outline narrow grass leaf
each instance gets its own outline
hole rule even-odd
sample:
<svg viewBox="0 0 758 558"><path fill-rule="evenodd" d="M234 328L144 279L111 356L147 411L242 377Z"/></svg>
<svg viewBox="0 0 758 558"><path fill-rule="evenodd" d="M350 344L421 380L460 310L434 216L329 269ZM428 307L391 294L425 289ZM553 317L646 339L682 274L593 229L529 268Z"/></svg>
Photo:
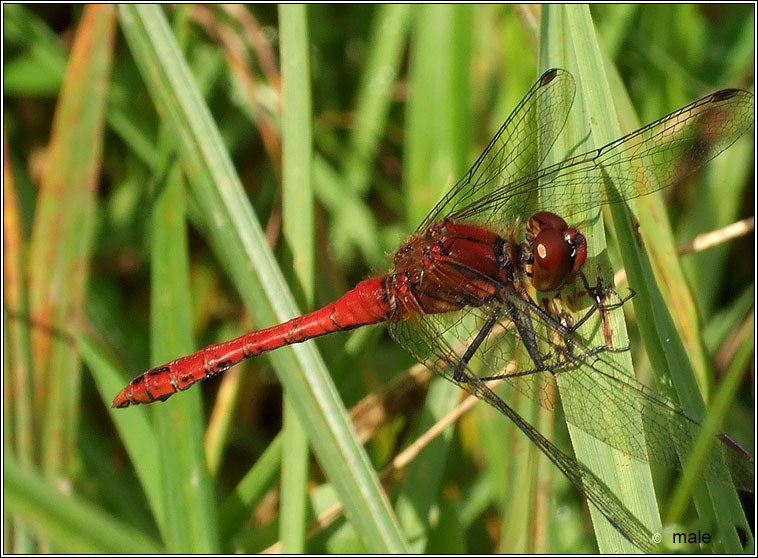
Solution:
<svg viewBox="0 0 758 558"><path fill-rule="evenodd" d="M312 184L312 119L308 35L306 5L279 5L280 21L283 107L282 114L282 157L283 195L282 206L283 234L285 241L285 272L298 289L300 306L309 310L313 308L315 287L314 280L314 196ZM293 404L285 391L284 398L283 429L284 451L288 458L282 461L280 538L283 553L292 554L305 552L306 504L309 450L307 436Z"/></svg>
<svg viewBox="0 0 758 558"><path fill-rule="evenodd" d="M38 197L29 255L29 308L32 321L44 325L32 331L32 354L34 361L34 405L43 422L42 444L43 468L50 475L60 472L72 473L76 459L76 438L80 408L80 361L75 349L64 335L55 335L56 331L68 333L82 325L84 300L95 219L95 204L103 141L107 87L110 72L115 34L115 14L113 6L91 6L85 8L77 32L56 110L48 155Z"/></svg>
<svg viewBox="0 0 758 558"><path fill-rule="evenodd" d="M165 522L163 486L156 472L160 470L159 456L156 450L158 442L154 427L149 417L150 411L148 407L136 407L134 412L122 413L115 410L110 411L112 419L136 471L139 482L145 495L155 520L161 530L165 531ZM118 370L95 341L84 335L78 335L76 343L82 360L92 375L102 399L106 402L123 387L125 374L123 370Z"/></svg>
<svg viewBox="0 0 758 558"><path fill-rule="evenodd" d="M54 95L60 90L66 68L67 54L58 36L29 8L20 4L3 5L3 27L5 46L22 45L25 50L24 56L6 62L3 75L5 95L19 94Z"/></svg>
<svg viewBox="0 0 758 558"><path fill-rule="evenodd" d="M413 224L419 223L457 176L463 174L470 143L470 120L459 115L470 115L468 88L470 67L471 22L469 6L416 6L411 50L410 101L407 106L408 135L410 140L405 144L406 156L405 185L408 221ZM451 432L432 442L412 463L396 506L398 516L415 552L425 552L430 532L429 518L432 507L436 505L445 462L450 450ZM460 398L460 388L439 379L430 389L420 421L413 428L417 437L437 420L452 410Z"/></svg>
<svg viewBox="0 0 758 558"><path fill-rule="evenodd" d="M24 317L28 315L27 287L24 263L24 236L16 187L13 177L11 157L6 155L3 162L3 299L3 342L5 349L3 353L3 385L6 395L3 410L3 433L5 442L15 453L21 467L31 467L36 462L36 435L32 403L32 375L30 347L30 323ZM34 551L33 539L22 522L14 522L11 547L16 553L30 553ZM7 142L4 136L4 152L9 153Z"/></svg>
<svg viewBox="0 0 758 558"><path fill-rule="evenodd" d="M688 283L684 277L667 221L664 214L661 194L655 193L635 200L639 213L639 221L647 252L656 263L654 272L649 258L637 248L636 234L625 213L614 213L614 223L621 254L630 284L637 293L632 301L638 322L645 325L640 330L647 354L656 373L657 386L673 386L666 393L674 396L681 406L696 418L706 416L706 410L699 381L706 386L712 373L702 345L703 334L701 322ZM720 482L704 481L695 485L694 500L699 519L706 525L717 525L719 535L712 546L713 550L728 553L745 551L736 527L744 530L747 525L736 491ZM639 123L614 73L610 72L616 106L620 108L618 114L627 132L636 129ZM681 462L685 468L688 456L681 455ZM724 478L728 478L729 472L724 465Z"/></svg>
<svg viewBox="0 0 758 558"><path fill-rule="evenodd" d="M229 540L236 536L242 528L246 528L246 522L249 518L255 505L272 486L279 474L281 466L283 441L280 433L269 445L260 457L219 508L218 516L219 520L220 538L224 540Z"/></svg>
<svg viewBox="0 0 758 558"><path fill-rule="evenodd" d="M167 401L164 408L153 410L159 443L153 451L158 454L165 512L163 538L172 553L211 553L220 551L215 522L215 500L205 460L203 441L204 414L199 389ZM151 360L155 366L192 351L189 282L189 271L184 192L184 186L179 165L175 161L172 143L164 128L159 141L165 173L157 187L158 193L153 205L151 245Z"/></svg>
<svg viewBox="0 0 758 558"><path fill-rule="evenodd" d="M25 522L31 530L53 545L53 552L68 554L95 554L102 555L123 553L128 547L134 553L155 555L164 552L163 548L140 532L111 517L80 497L61 494L52 485L30 469L22 469L9 452L5 452L3 462L4 503L7 511Z"/></svg>
<svg viewBox="0 0 758 558"><path fill-rule="evenodd" d="M299 313L265 240L215 127L169 31L160 9L149 6L125 6L120 9L120 21L155 103L161 108L175 135L180 160L189 179L192 190L205 212L210 241L246 304L264 325L279 322ZM351 520L367 547L375 551L401 550L403 546L399 531L366 456L356 441L343 405L312 343L272 352L270 356L282 383L294 398L319 460L344 501Z"/></svg>
<svg viewBox="0 0 758 558"><path fill-rule="evenodd" d="M566 7L565 11L550 8L550 17L553 21L541 54L545 57L550 51L554 57L543 63L543 69L555 65L567 67L577 78L577 98L562 138L564 149L578 145L587 133L586 119L580 118L582 107L587 110L593 133L593 143L598 146L614 139L620 135L612 130L594 128L609 117L609 111L599 112L609 105L592 96L602 91L602 83L588 83L602 68L594 30L587 9ZM652 531L660 524L649 468L644 464L632 460L623 453L613 449L578 429L570 426L569 430L577 459L597 475L625 506L630 514L637 518ZM601 222L584 215L586 224L583 229L588 245L594 268L585 270L590 283L595 282L594 269L602 269L604 284L609 284L610 264L603 256L605 240ZM600 552L633 552L638 551L594 506L590 506ZM615 335L614 345L622 346L626 345L626 331L619 312L611 312L610 323ZM630 356L626 354L611 356L629 375L633 375ZM601 346L605 344L602 330L598 327L589 339L590 346ZM560 377L558 381L562 395L569 398L563 405L570 404L570 397L583 397L582 393L569 393ZM618 425L623 424L627 417L612 416L607 419ZM581 144L580 152L589 150L593 145ZM565 45L565 50L557 49L555 45ZM613 120L612 110L609 119Z"/></svg>

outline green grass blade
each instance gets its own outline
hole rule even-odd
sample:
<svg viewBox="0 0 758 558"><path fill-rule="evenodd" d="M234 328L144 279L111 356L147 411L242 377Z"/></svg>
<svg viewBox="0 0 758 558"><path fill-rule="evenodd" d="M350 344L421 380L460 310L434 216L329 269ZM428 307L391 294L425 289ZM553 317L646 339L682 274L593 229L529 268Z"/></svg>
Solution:
<svg viewBox="0 0 758 558"><path fill-rule="evenodd" d="M3 5L3 28L5 45L22 45L25 50L24 56L6 63L4 70L4 93L11 94L55 95L59 90L66 70L67 54L58 36L26 6L18 4Z"/></svg>
<svg viewBox="0 0 758 558"><path fill-rule="evenodd" d="M563 135L564 149L581 141L587 130L585 121L576 121L582 106L588 111L595 145L602 145L618 137L618 133L608 129L595 129L600 125L614 121L612 111L600 112L610 105L595 97L601 85L587 83L601 72L602 65L593 27L586 7L567 7L564 13L551 9L548 18L554 24L543 38L547 40L541 54L547 57L547 62L543 62L543 69L554 65L567 67L577 78L577 99ZM569 427L576 458L587 466L615 493L630 513L641 521L651 532L660 531L656 500L649 468L646 464L629 459L625 454L611 448L576 428ZM591 507L596 536L601 552L633 552L638 551L595 507ZM607 259L597 259L604 252L605 242L602 224L583 229L587 239L592 264L603 268L604 283L608 285L611 268ZM617 335L615 345L624 347L627 335L619 312L614 312L611 326ZM630 354L611 355L629 375L633 375ZM604 345L603 333L598 329L589 340L592 347ZM617 424L622 424L625 417L609 417ZM555 52L555 45L566 45L564 52ZM592 145L582 145L582 151L591 149ZM595 278L590 275L588 279L592 284Z"/></svg>
<svg viewBox="0 0 758 558"><path fill-rule="evenodd" d="M20 466L25 468L34 466L36 455L36 436L32 403L33 390L30 345L30 329L28 320L22 318L28 314L27 287L24 270L24 240L18 196L9 156L4 162L3 255L3 347L3 385L6 395L3 410L3 432L5 443L16 455ZM14 529L10 545L15 553L30 553L34 551L33 538L22 522L13 522Z"/></svg>
<svg viewBox="0 0 758 558"><path fill-rule="evenodd" d="M301 5L280 5L279 9L283 97L282 130L283 185L282 216L286 255L285 260L289 265L285 271L298 290L301 307L310 310L314 303L314 269L315 243L311 126L312 119L309 56L306 6ZM293 404L285 391L283 422L283 450L288 459L282 460L280 539L283 553L295 554L304 552L306 524L306 504L309 451L307 436Z"/></svg>
<svg viewBox="0 0 758 558"><path fill-rule="evenodd" d="M637 249L637 234L626 213L612 206L615 230L619 240L620 251L631 285L637 294L632 301L638 321L645 326L639 329L648 357L656 374L656 383L660 386L673 386L674 397L682 407L698 418L707 415L702 393L712 373L702 342L702 326L696 304L676 253L676 247L666 215L666 205L660 192L636 200L640 227L649 257ZM694 485L694 502L700 522L719 533L710 547L713 551L731 553L744 552L744 547L736 528L750 533L736 490L720 483L701 481ZM612 80L615 105L622 107L619 114L627 132L639 127L639 122L630 106L622 101L626 98L616 79ZM682 455L681 459L685 469L690 456ZM724 465L724 477L728 478L728 470ZM710 425L710 417L704 424Z"/></svg>
<svg viewBox="0 0 758 558"><path fill-rule="evenodd" d="M374 17L372 33L369 42L368 53L357 95L355 111L355 122L350 135L350 149L344 163L345 181L349 188L360 195L364 195L368 189L374 159L378 150L382 132L385 128L394 89L402 60L403 48L406 44L408 27L412 11L409 5L388 4L379 6Z"/></svg>
<svg viewBox="0 0 758 558"><path fill-rule="evenodd" d="M682 406L702 416L702 404L691 399L691 394L698 393L689 359L664 303L648 260L636 247L635 232L621 203L608 208L613 216L620 252L630 278L630 283L636 292L634 307L640 320L646 326L641 329L648 356L662 378L668 378L667 370L675 372L673 380ZM617 111L604 109L613 106L609 86L602 68L603 62L595 41L588 12L584 8L572 7L566 12L574 50L571 60L576 60L577 66L575 71L592 124L595 145L601 145L621 135L617 122ZM619 470L619 484L611 483L628 509L655 533L662 533L657 515L655 497L648 472L635 461L636 475L629 466ZM696 501L700 519L710 525L721 523L717 530L722 535L713 548L729 548L733 553L742 550L731 522L739 509L734 492L712 489L710 497L713 503L708 505L704 485L700 484L696 493ZM675 257L675 248L670 235L662 234L651 234L657 252L670 254L663 267L671 266ZM594 460L594 452L577 448L577 436L572 433L576 450L582 461L589 463ZM612 545L613 532L608 530L609 539L598 533L599 543L602 549ZM666 221L659 203L656 215L650 222L657 223ZM640 199L640 205L655 204L656 195ZM587 236L593 251L599 238ZM691 354L700 356L701 350L692 350ZM690 320L691 327L697 327L696 321ZM680 292L686 292L686 287L682 283ZM596 344L602 344L602 339L597 339ZM633 130L636 126L629 126L628 131ZM668 237L670 248L666 249ZM620 346L625 344L622 336Z"/></svg>
<svg viewBox="0 0 758 558"><path fill-rule="evenodd" d="M709 406L709 412L703 423L703 430L691 454L680 483L677 484L676 491L672 497L668 513L666 517L669 522L676 523L680 522L697 484L700 480L699 475L703 460L707 459L718 434L722 431L725 419L732 408L735 398L735 394L738 390L749 367L749 362L754 354L754 340L750 332L754 331L754 316L751 315L742 329L742 340ZM745 519L740 508L732 508L736 521L741 522ZM749 549L750 542L744 546Z"/></svg>
<svg viewBox="0 0 758 558"><path fill-rule="evenodd" d="M215 127L158 8L149 6L125 6L120 9L121 24L155 102L160 107L176 138L179 157L195 196L204 210L211 241L247 306L254 311L261 324L271 324L297 315L298 311L270 252ZM352 522L367 548L377 551L401 550L403 546L398 527L392 518L375 476L364 453L356 441L343 406L329 377L312 344L306 344L273 352L270 357L283 384L293 398L321 463L344 502Z"/></svg>
<svg viewBox="0 0 758 558"><path fill-rule="evenodd" d="M33 320L44 326L32 331L32 353L34 364L34 405L42 423L41 449L43 468L48 475L71 474L75 468L78 422L80 411L80 361L75 349L64 335L54 335L56 331L69 333L71 329L82 326L85 295L95 222L95 204L103 141L107 86L110 73L115 32L115 14L112 7L90 6L85 9L79 26L58 102L48 155L38 197L29 255L29 310Z"/></svg>
<svg viewBox="0 0 758 558"><path fill-rule="evenodd" d="M450 183L451 177L464 173L471 133L470 102L468 92L472 31L471 12L469 6L416 6L411 47L411 73L409 86L412 92L407 108L408 132L410 139L406 144L406 177L404 188L407 193L409 222L413 224L420 222L426 212ZM396 511L414 552L428 552L431 508L437 502L444 466L451 448L452 430L423 450L410 466L405 483L398 496ZM427 396L422 417L414 426L413 437L419 436L436 421L453 409L460 398L460 388L438 378Z"/></svg>
<svg viewBox="0 0 758 558"><path fill-rule="evenodd" d="M341 156L341 174L325 172L323 161L318 160L316 183L319 201L328 207L332 215L331 242L338 260L343 261L350 259L354 251L358 251L372 267L379 268L386 266L386 250L382 249L377 233L379 227L365 200L370 191L373 169L382 144L383 134L389 117L398 77L402 71L404 48L407 43L408 30L412 12L411 7L406 5L379 5L373 18L371 33L367 47L366 62L362 68L356 96L354 115L346 148Z"/></svg>
<svg viewBox="0 0 758 558"><path fill-rule="evenodd" d="M449 188L470 162L468 148L471 134L470 107L459 100L467 96L469 82L470 55L466 48L456 49L457 42L470 45L471 38L466 35L466 25L470 18L467 7L459 6L432 7L422 6L416 8L411 69L411 81L420 91L414 92L407 113L406 163L404 169L405 207L409 228L417 226L427 213ZM450 146L446 149L438 149L440 144Z"/></svg>
<svg viewBox="0 0 758 558"><path fill-rule="evenodd" d="M702 326L690 290L679 263L670 230L667 226L661 197L655 194L638 200L640 228L651 258L655 263L655 274L646 257L641 259L628 249L622 252L630 283L638 294L633 301L638 320L646 325L641 331L647 353L656 372L659 385L671 385L680 405L700 418L707 415L697 378L702 378L701 385L707 382L703 374L712 375L702 344ZM744 552L744 546L734 526L749 533L737 492L719 483L694 483L684 480L694 491L693 496L699 519L703 524L713 526L721 535L715 542L714 548L721 548L722 552ZM678 328L668 308L675 310ZM689 456L684 455L682 459L685 464ZM724 476L729 475L725 465ZM627 120L636 121L632 115ZM681 491L677 499L681 501Z"/></svg>
<svg viewBox="0 0 758 558"><path fill-rule="evenodd" d="M250 510L265 494L272 486L278 477L281 466L283 441L279 434L269 445L255 464L238 484L234 491L220 507L218 516L219 520L220 536L221 540L229 540L233 537L238 535L241 530L246 528Z"/></svg>
<svg viewBox="0 0 758 558"><path fill-rule="evenodd" d="M210 553L219 551L219 543L216 531L214 495L207 469L203 444L204 415L202 410L201 393L196 390L183 397L177 397L166 403L165 408L153 409L158 441L157 446L149 450L158 454L164 501L163 536L168 548L175 553ZM186 233L184 186L179 166L175 162L169 137L164 131L160 142L166 174L164 182L158 185L158 194L153 205L151 245L151 364L157 365L193 351L190 328L189 262Z"/></svg>
<svg viewBox="0 0 758 558"><path fill-rule="evenodd" d="M4 503L7 511L24 522L34 532L52 544L55 552L70 554L118 554L127 549L140 554L159 554L164 551L158 544L137 531L116 520L80 497L62 494L30 469L22 469L9 452L5 452L3 462Z"/></svg>
<svg viewBox="0 0 758 558"><path fill-rule="evenodd" d="M162 532L166 530L165 522L163 485L156 471L160 470L159 456L156 451L158 441L155 429L149 417L151 410L147 407L136 407L133 413L121 413L111 409L111 417L137 473L137 478L146 497L154 518ZM77 347L84 363L92 374L101 397L106 402L123 387L126 375L123 370L118 370L96 342L86 336L80 335L77 339Z"/></svg>

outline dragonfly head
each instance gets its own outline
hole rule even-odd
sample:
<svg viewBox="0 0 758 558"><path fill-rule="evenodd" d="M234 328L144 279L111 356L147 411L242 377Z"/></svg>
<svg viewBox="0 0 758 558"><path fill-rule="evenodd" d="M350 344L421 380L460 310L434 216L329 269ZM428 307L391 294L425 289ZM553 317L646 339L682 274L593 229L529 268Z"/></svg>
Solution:
<svg viewBox="0 0 758 558"><path fill-rule="evenodd" d="M531 279L535 288L540 291L550 291L555 290L567 283L573 282L585 262L587 253L586 240L582 234L575 228L570 228L562 218L550 212L539 212L532 216L526 226L526 237L530 250L531 257L527 267L527 274Z"/></svg>

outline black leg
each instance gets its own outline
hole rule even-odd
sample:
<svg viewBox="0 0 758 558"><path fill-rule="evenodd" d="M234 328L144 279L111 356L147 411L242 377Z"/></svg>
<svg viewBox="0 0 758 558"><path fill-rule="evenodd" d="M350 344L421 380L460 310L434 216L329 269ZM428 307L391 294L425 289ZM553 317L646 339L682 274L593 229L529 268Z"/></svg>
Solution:
<svg viewBox="0 0 758 558"><path fill-rule="evenodd" d="M453 379L458 382L465 382L466 378L462 370L469 365L468 364L475 353L494 327L498 320L498 314L493 311L487 318L482 328L469 346L461 359L457 364L453 374Z"/></svg>

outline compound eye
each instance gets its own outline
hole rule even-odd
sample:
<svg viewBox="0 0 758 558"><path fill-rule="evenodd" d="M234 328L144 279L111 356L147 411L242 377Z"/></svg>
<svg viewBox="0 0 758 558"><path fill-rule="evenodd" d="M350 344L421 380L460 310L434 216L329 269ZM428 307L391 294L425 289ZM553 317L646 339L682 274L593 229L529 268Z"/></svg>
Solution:
<svg viewBox="0 0 758 558"><path fill-rule="evenodd" d="M585 237L574 228L566 230L564 234L566 241L570 248L572 263L572 269L565 281L567 283L572 283L580 271L586 260L587 254L587 245Z"/></svg>
<svg viewBox="0 0 758 558"><path fill-rule="evenodd" d="M567 230L568 227L565 221L559 216L549 212L543 211L534 214L527 223L526 230L526 238L529 243L534 240L540 232L546 229L552 229L559 232L563 232Z"/></svg>
<svg viewBox="0 0 758 558"><path fill-rule="evenodd" d="M549 291L557 289L562 286L572 269L574 262L571 246L567 242L565 235L561 232L552 228L543 228L533 241L532 281L535 288L541 291Z"/></svg>

